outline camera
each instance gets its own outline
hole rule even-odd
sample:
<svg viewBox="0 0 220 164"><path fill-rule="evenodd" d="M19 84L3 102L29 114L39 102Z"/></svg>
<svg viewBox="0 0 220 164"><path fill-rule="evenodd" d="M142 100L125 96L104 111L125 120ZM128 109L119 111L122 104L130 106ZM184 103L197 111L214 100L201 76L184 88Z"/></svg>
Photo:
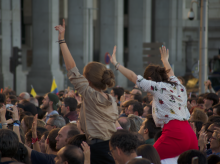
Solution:
<svg viewBox="0 0 220 164"><path fill-rule="evenodd" d="M190 8L190 11L188 13L188 18L189 20L193 20L194 18L194 13L192 8Z"/></svg>

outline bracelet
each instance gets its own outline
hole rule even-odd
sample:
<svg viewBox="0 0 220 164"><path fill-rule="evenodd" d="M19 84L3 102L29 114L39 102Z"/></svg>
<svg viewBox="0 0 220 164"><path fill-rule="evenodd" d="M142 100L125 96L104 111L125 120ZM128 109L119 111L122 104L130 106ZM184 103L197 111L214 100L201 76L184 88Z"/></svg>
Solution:
<svg viewBox="0 0 220 164"><path fill-rule="evenodd" d="M16 123L13 123L13 126L18 126L19 128L20 124Z"/></svg>
<svg viewBox="0 0 220 164"><path fill-rule="evenodd" d="M120 63L119 63L116 68L117 71L120 65Z"/></svg>
<svg viewBox="0 0 220 164"><path fill-rule="evenodd" d="M67 42L59 42L59 44L65 43Z"/></svg>
<svg viewBox="0 0 220 164"><path fill-rule="evenodd" d="M38 141L38 137L36 138L31 138L32 142L32 144L34 144Z"/></svg>
<svg viewBox="0 0 220 164"><path fill-rule="evenodd" d="M2 123L2 126L6 125L7 127L8 123Z"/></svg>
<svg viewBox="0 0 220 164"><path fill-rule="evenodd" d="M64 39L63 40L55 41L57 42L61 42L66 40Z"/></svg>

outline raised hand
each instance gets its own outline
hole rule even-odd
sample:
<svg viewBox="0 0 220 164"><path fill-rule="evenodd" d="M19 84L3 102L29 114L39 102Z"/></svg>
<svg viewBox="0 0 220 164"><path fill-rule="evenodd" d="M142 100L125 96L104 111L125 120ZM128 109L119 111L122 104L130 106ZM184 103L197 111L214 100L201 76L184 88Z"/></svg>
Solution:
<svg viewBox="0 0 220 164"><path fill-rule="evenodd" d="M90 151L90 147L87 143L83 141L81 145L83 149L84 155L84 164L90 164L90 153L91 155Z"/></svg>
<svg viewBox="0 0 220 164"><path fill-rule="evenodd" d="M167 47L163 46L161 47L163 48L159 48L161 56L161 60L163 61L165 61L163 60L168 61L169 57L169 50L165 48Z"/></svg>
<svg viewBox="0 0 220 164"><path fill-rule="evenodd" d="M4 104L0 109L0 116L4 117L3 116L5 117L6 111L6 106Z"/></svg>
<svg viewBox="0 0 220 164"><path fill-rule="evenodd" d="M37 113L34 117L32 125L32 136L33 138L37 138L37 121L38 115Z"/></svg>
<svg viewBox="0 0 220 164"><path fill-rule="evenodd" d="M59 31L59 35L58 39L61 40L63 40L65 35L65 21L63 18L63 25L59 25L55 26L55 30L58 31Z"/></svg>
<svg viewBox="0 0 220 164"><path fill-rule="evenodd" d="M14 121L17 120L19 120L19 116L17 107L14 105L13 107L12 105L12 110L8 109L6 110L9 111L11 114L12 112L12 117Z"/></svg>
<svg viewBox="0 0 220 164"><path fill-rule="evenodd" d="M117 62L116 59L116 46L114 46L113 51L112 57L109 53L108 55L112 64L115 66Z"/></svg>

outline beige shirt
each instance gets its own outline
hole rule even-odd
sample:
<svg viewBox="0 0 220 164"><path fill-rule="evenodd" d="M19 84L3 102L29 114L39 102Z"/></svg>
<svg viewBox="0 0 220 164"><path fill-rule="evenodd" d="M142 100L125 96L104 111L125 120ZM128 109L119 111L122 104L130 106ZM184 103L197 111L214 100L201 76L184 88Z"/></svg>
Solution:
<svg viewBox="0 0 220 164"><path fill-rule="evenodd" d="M116 132L116 128L115 123L118 117L118 111L117 104L113 97L111 95L107 94L108 96L108 100L99 92L90 87L87 79L79 73L79 72L76 66L69 71L68 72L68 76L70 81L74 86L78 93L81 94L82 98L82 105L80 111L80 122L82 130L85 132L88 141L96 138L99 139L105 140L109 140L114 132Z"/></svg>

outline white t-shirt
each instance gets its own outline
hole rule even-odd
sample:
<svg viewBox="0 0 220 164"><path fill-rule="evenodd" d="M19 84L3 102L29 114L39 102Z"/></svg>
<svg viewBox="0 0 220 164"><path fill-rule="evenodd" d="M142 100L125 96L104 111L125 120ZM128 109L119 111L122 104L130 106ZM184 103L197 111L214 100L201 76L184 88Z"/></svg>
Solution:
<svg viewBox="0 0 220 164"><path fill-rule="evenodd" d="M156 125L158 127L163 127L165 123L166 124L171 120L177 120L184 121L189 119L190 118L190 114L187 107L187 95L185 87L181 84L177 77L173 76L169 77L169 81L176 82L177 84L176 86L168 83L162 82L157 82L149 80L144 79L142 76L138 75L136 83L138 87L142 90L146 92L150 92L153 96L152 110L152 114Z"/></svg>

